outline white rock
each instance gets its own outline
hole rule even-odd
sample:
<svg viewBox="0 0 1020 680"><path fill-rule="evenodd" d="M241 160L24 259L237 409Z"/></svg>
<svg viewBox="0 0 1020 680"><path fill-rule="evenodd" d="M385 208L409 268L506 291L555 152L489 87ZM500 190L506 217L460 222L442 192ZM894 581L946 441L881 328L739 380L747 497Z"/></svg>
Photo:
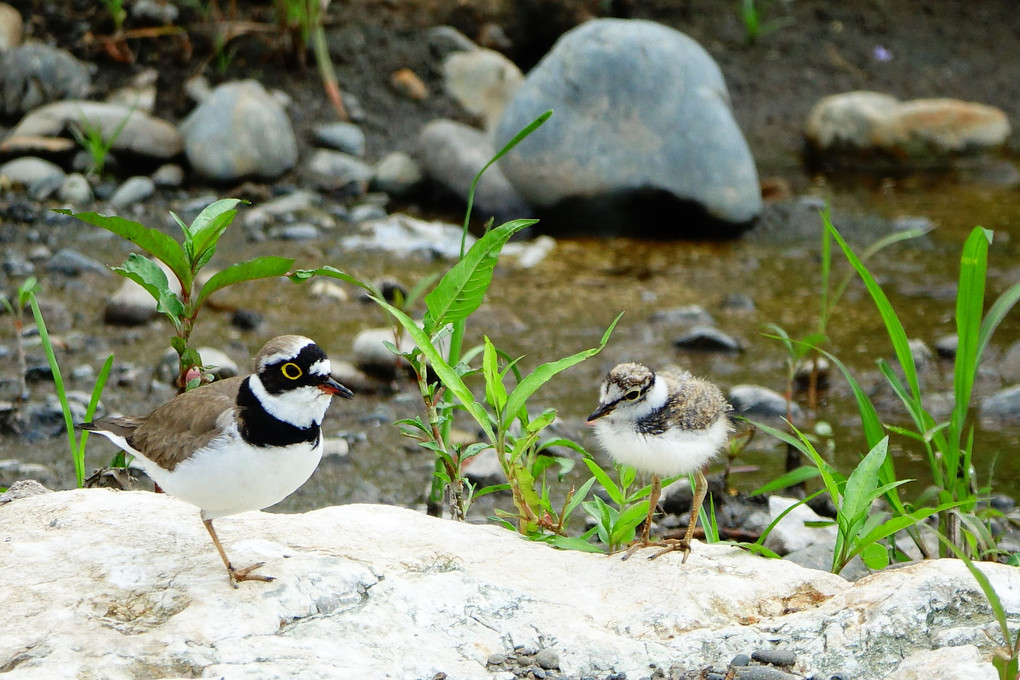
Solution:
<svg viewBox="0 0 1020 680"><path fill-rule="evenodd" d="M26 187L30 187L40 182L57 178L63 179L67 175L61 167L50 161L36 157L25 157L17 158L0 165L0 177L5 177L9 182L22 185Z"/></svg>
<svg viewBox="0 0 1020 680"><path fill-rule="evenodd" d="M963 678L970 680L995 680L999 677L994 667L976 646L968 644L931 650L916 651L902 661L896 671L888 675L889 680L959 680Z"/></svg>
<svg viewBox="0 0 1020 680"><path fill-rule="evenodd" d="M348 249L384 250L402 256L406 256L417 253L454 259L459 256L463 229L459 226L445 223L420 220L404 214L397 213L378 220L373 220L359 224L360 234L349 236L341 239L341 245ZM465 243L465 249L470 248L476 239L468 234Z"/></svg>
<svg viewBox="0 0 1020 680"><path fill-rule="evenodd" d="M774 528L766 539L765 546L781 555L803 549L814 544L833 544L837 533L836 526L820 527L808 527L805 523L831 521L831 518L822 517L804 503L788 513ZM769 508L770 522L775 520L783 511L799 501L774 495L769 498Z"/></svg>
<svg viewBox="0 0 1020 680"><path fill-rule="evenodd" d="M250 513L217 520L217 531L236 563L267 562L261 571L278 579L272 583L246 582L233 590L195 508L164 495L94 489L37 495L0 506L0 574L0 664L9 680L86 677L98 670L109 680L145 677L334 678L342 668L346 677L373 678L488 677L485 660L517 644L555 649L562 675L603 677L610 671L641 678L653 663L665 668L679 661L687 671L723 665L736 654L777 645L798 655L798 674L871 680L905 677L932 649L950 648L927 658L953 661L956 677L985 678L998 633L986 602L969 571L956 560L930 561L880 573L851 584L836 576L754 556L731 547L697 543L686 565L675 552L653 561L562 551L524 540L503 528L457 523L390 506L352 505L293 515ZM1013 621L1020 615L1020 580L1014 567L980 563Z"/></svg>

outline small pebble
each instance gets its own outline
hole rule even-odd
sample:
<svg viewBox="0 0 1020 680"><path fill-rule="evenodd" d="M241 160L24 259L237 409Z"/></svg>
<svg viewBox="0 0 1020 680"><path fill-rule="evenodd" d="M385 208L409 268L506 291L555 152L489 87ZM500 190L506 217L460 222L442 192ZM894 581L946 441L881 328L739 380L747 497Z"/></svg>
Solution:
<svg viewBox="0 0 1020 680"><path fill-rule="evenodd" d="M680 348L685 349L720 352L739 353L742 349L739 341L716 328L709 326L701 325L693 328L687 333L674 341L674 345Z"/></svg>
<svg viewBox="0 0 1020 680"><path fill-rule="evenodd" d="M545 648L538 652L538 653L535 657L535 661L542 669L558 669L559 667L560 661L558 653L552 648Z"/></svg>
<svg viewBox="0 0 1020 680"><path fill-rule="evenodd" d="M231 320L231 325L242 330L249 331L257 329L263 323L263 317L258 311L245 309L237 309L233 314Z"/></svg>
<svg viewBox="0 0 1020 680"><path fill-rule="evenodd" d="M488 658L486 662L486 666L495 666L500 665L504 663L506 659L505 655L498 653L492 653Z"/></svg>
<svg viewBox="0 0 1020 680"><path fill-rule="evenodd" d="M731 660L730 665L737 667L741 667L749 665L750 659L746 654L738 654Z"/></svg>
<svg viewBox="0 0 1020 680"><path fill-rule="evenodd" d="M770 664L775 666L790 667L796 663L796 654L790 650L770 649L757 650L752 653L752 660L756 661L763 664Z"/></svg>

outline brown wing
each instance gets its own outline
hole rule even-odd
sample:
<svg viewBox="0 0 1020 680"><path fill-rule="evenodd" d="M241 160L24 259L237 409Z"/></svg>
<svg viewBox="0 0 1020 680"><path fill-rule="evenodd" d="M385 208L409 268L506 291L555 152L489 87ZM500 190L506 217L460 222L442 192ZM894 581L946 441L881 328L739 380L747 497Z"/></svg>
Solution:
<svg viewBox="0 0 1020 680"><path fill-rule="evenodd" d="M665 371L665 376L670 389L669 403L672 408L665 410L673 412L673 416L684 429L697 430L706 429L731 408L719 388L712 383L702 379Z"/></svg>
<svg viewBox="0 0 1020 680"><path fill-rule="evenodd" d="M128 439L129 443L151 461L168 470L173 470L177 464L186 459L196 450L208 444L216 435L217 421L223 412L236 409L236 398L240 384L246 378L236 377L215 382L180 395L151 412Z"/></svg>

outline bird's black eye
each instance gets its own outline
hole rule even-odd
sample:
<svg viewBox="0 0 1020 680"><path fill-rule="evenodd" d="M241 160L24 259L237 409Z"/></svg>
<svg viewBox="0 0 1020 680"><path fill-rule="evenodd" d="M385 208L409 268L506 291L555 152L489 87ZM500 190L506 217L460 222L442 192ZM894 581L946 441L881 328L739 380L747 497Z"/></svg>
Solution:
<svg viewBox="0 0 1020 680"><path fill-rule="evenodd" d="M281 373L287 378L291 380L297 380L302 377L303 373L302 369L296 364L292 362L288 362L281 366Z"/></svg>
<svg viewBox="0 0 1020 680"><path fill-rule="evenodd" d="M625 394L625 399L629 401L633 401L637 400L640 396L640 391L636 389L632 389Z"/></svg>

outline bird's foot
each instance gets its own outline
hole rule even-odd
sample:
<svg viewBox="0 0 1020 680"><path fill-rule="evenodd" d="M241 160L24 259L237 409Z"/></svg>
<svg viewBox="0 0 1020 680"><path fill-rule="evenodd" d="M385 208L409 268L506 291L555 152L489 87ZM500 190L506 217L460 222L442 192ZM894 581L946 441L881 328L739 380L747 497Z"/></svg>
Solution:
<svg viewBox="0 0 1020 680"><path fill-rule="evenodd" d="M622 559L624 561L628 559L637 551L643 548L659 544L650 540L646 537L642 538L638 538L633 541L626 551Z"/></svg>
<svg viewBox="0 0 1020 680"><path fill-rule="evenodd" d="M228 572L230 576L232 585L237 588L237 583L241 581L247 581L252 580L256 581L269 582L275 580L275 577L259 574L250 573L266 564L263 562L259 562L249 566L238 569L228 565Z"/></svg>
<svg viewBox="0 0 1020 680"><path fill-rule="evenodd" d="M682 564L686 563L691 551L691 546L688 540L682 539L665 539L655 545L661 546L659 550L647 559L653 560L667 553L677 551L682 551L683 555Z"/></svg>

